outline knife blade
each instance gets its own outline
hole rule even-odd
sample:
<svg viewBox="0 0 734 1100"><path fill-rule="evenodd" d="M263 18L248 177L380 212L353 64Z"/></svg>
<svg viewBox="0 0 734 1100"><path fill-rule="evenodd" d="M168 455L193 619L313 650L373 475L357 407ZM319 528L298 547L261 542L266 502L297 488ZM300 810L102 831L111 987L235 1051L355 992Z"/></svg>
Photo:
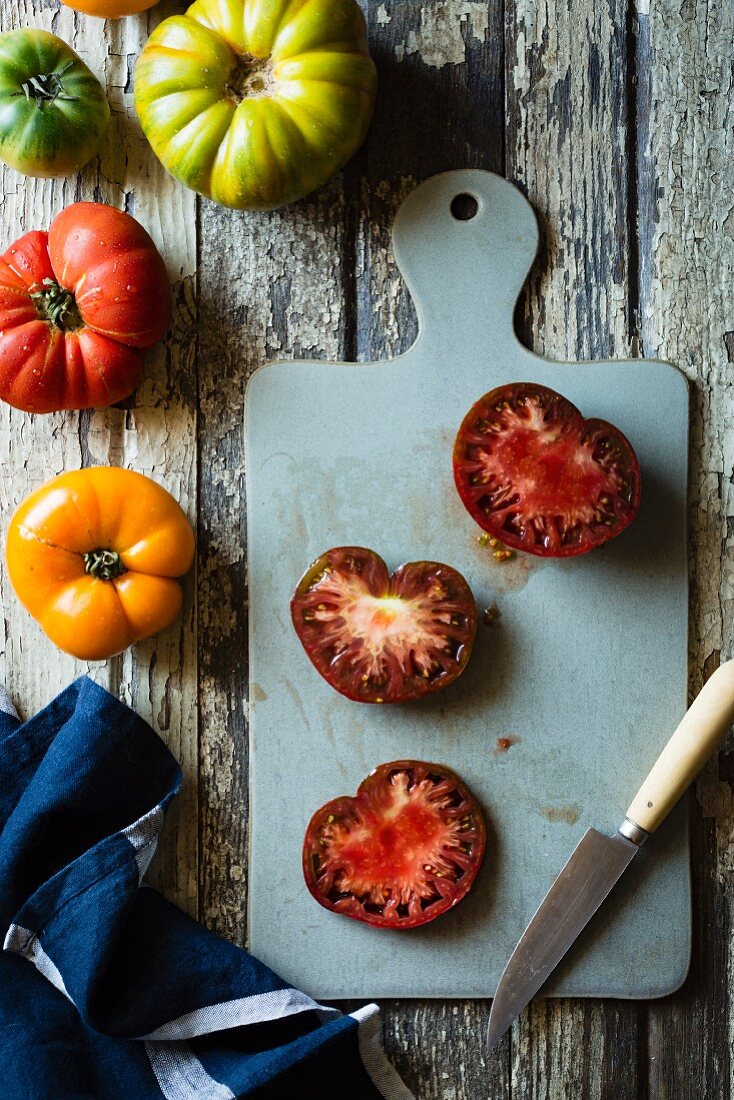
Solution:
<svg viewBox="0 0 734 1100"><path fill-rule="evenodd" d="M733 659L720 666L707 681L662 751L632 802L617 834L610 837L590 828L584 835L543 899L514 950L502 974L492 1003L486 1047L491 1049L538 992L632 861L640 847L662 822L724 736L734 720L734 663Z"/></svg>

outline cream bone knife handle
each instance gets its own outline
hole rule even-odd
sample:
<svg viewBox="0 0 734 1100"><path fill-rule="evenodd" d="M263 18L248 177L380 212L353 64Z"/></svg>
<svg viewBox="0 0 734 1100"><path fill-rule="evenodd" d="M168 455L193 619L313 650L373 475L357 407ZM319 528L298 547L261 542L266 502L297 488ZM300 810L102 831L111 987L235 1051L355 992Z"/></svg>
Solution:
<svg viewBox="0 0 734 1100"><path fill-rule="evenodd" d="M734 721L734 660L730 660L715 671L695 699L653 766L627 811L627 820L619 831L639 844L661 824L718 745ZM638 835L628 826L636 826L645 832Z"/></svg>

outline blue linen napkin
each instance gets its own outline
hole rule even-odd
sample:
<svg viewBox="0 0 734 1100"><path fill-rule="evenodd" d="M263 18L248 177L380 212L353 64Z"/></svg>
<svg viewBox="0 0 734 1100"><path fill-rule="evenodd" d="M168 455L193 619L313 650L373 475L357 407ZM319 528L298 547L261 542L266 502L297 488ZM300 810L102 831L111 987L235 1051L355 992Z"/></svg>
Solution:
<svg viewBox="0 0 734 1100"><path fill-rule="evenodd" d="M164 810L180 787L180 768L163 743L140 717L86 677L71 685L39 714L21 725L6 695L0 690L0 942L0 1097L7 1100L233 1100L237 1097L372 1100L413 1100L380 1048L378 1006L371 1005L349 1015L321 1006L285 982L248 953L208 932L142 882L162 826Z"/></svg>

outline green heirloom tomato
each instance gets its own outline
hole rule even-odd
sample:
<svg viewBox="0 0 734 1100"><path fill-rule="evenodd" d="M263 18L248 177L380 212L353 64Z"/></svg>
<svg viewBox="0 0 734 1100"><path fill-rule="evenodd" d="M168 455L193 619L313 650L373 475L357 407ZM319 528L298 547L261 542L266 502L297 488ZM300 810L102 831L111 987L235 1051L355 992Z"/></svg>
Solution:
<svg viewBox="0 0 734 1100"><path fill-rule="evenodd" d="M367 50L364 17L355 0L196 0L185 13L165 19L148 39L135 68L135 105L146 137L166 169L186 185L224 205L236 208L272 209L302 197L322 185L347 162L363 142L372 115L376 84L375 68Z"/></svg>
<svg viewBox="0 0 734 1100"><path fill-rule="evenodd" d="M0 158L13 168L27 175L39 177L53 177L73 174L97 152L109 125L110 110L101 84L77 54L57 36L38 29L21 29L0 33Z"/></svg>

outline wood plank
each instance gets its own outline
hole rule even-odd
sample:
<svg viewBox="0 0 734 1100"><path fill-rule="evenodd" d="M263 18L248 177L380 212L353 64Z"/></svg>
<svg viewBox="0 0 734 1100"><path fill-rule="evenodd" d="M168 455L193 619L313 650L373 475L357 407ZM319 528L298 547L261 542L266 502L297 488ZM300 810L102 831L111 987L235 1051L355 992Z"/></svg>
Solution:
<svg viewBox="0 0 734 1100"><path fill-rule="evenodd" d="M144 383L124 408L32 417L2 406L0 435L5 473L0 490L4 516L28 493L48 478L66 470L94 464L121 464L152 476L173 492L193 520L196 500L195 391L193 352L193 280L196 262L195 197L170 179L158 164L141 133L132 105L131 70L150 28L173 9L165 3L144 17L107 23L77 15L67 8L38 10L2 0L2 27L34 25L55 32L73 47L107 86L113 121L100 155L75 179L48 181L26 179L8 169L2 169L2 241L8 243L27 229L45 227L60 209L78 199L98 199L123 208L138 218L151 233L165 257L174 288L175 314L169 339L149 357ZM6 623L3 658L5 680L26 714L34 712L76 676L86 672L130 703L160 732L184 767L184 790L171 812L152 877L171 898L190 912L196 910L196 691L193 578L188 579L185 614L171 630L108 662L89 666L60 654L16 602L2 565L0 592Z"/></svg>
<svg viewBox="0 0 734 1100"><path fill-rule="evenodd" d="M734 147L731 52L734 35L734 7L698 0L683 4L660 0L640 22L638 52L643 94L637 128L639 161L641 342L645 354L669 359L685 371L692 383L692 427L690 487L691 693L696 692L720 661L734 656L734 491L732 487L734 406L731 387L734 256ZM664 1100L726 1100L733 1092L732 930L731 903L732 843L734 816L732 741L702 773L692 805L694 904L694 944L691 976L679 995L649 1007L649 1095Z"/></svg>
<svg viewBox="0 0 734 1100"><path fill-rule="evenodd" d="M213 929L239 943L245 942L247 839L247 589L245 571L244 456L244 387L250 372L267 360L296 357L337 359L345 355L345 238L348 215L342 180L338 178L312 198L270 215L229 212L204 199L201 204L201 250L199 277L200 309L199 383L200 391L199 452L200 460L199 565L201 866L201 918Z"/></svg>
<svg viewBox="0 0 734 1100"><path fill-rule="evenodd" d="M540 218L541 250L515 317L523 341L540 353L559 360L628 357L633 353L630 265L634 258L629 228L634 216L628 205L626 6L619 0L601 4L588 0L567 0L541 5L531 0L509 0L506 10L507 175L524 189ZM602 1004L593 1002L543 1001L532 1004L512 1031L512 1094L528 1098L618 1098L639 1096L644 1076L644 1008L633 1003Z"/></svg>
<svg viewBox="0 0 734 1100"><path fill-rule="evenodd" d="M9 517L22 499L46 479L82 465L83 417L76 413L62 413L49 416L30 416L1 403L0 408L0 440L4 476L0 481L0 504L3 516ZM24 716L34 713L75 677L87 671L87 666L57 651L17 601L8 580L3 553L0 568L0 595L4 617L4 636L1 653L3 681ZM60 181L29 179L1 164L0 240L3 250L25 231L47 227L51 219L67 204L81 198L92 198L100 180L97 166L94 162L77 178ZM31 4L16 5L4 0L0 4L0 21L3 27L34 25L49 31L53 29L71 43L75 22L67 9L61 17L49 8L38 14ZM75 48L100 76L99 56L91 59L82 40ZM107 686L109 678L104 670L97 677Z"/></svg>
<svg viewBox="0 0 734 1100"><path fill-rule="evenodd" d="M370 47L378 67L379 85L376 113L366 150L353 166L353 201L359 212L356 239L356 332L354 357L363 360L388 358L408 348L417 334L413 306L395 266L390 245L392 225L397 208L417 182L441 171L474 166L500 172L503 168L503 76L502 5L499 0L440 0L428 4L369 1Z"/></svg>
<svg viewBox="0 0 734 1100"><path fill-rule="evenodd" d="M503 171L503 14L500 0L479 3L460 0L408 4L374 0L369 5L370 45L378 67L380 84L376 114L366 152L354 167L353 202L358 211L356 243L356 310L353 356L359 360L383 359L402 353L417 335L414 308L395 266L389 237L397 207L419 181L440 171L470 166ZM487 1060L483 1048L489 1009L486 1001L442 1003L403 1001L383 1005L385 1047L406 1082L422 1100L496 1100L509 1094L509 1038ZM452 365L447 364L447 380L450 384Z"/></svg>

